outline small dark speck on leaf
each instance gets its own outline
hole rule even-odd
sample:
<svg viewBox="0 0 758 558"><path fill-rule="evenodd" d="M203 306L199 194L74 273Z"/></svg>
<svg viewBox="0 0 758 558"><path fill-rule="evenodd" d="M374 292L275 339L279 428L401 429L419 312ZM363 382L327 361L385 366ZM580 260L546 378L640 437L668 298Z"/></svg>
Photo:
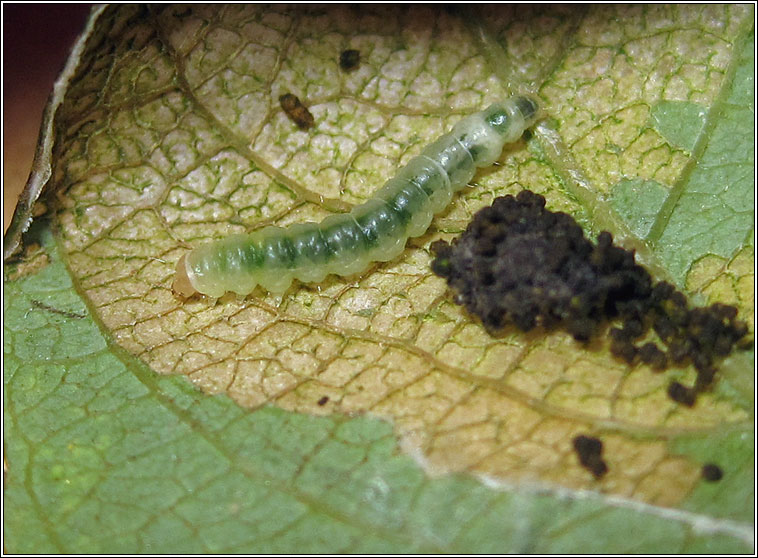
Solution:
<svg viewBox="0 0 758 558"><path fill-rule="evenodd" d="M674 401L689 407L693 406L696 400L696 393L693 388L689 388L680 383L675 381L670 384L667 392L669 397Z"/></svg>
<svg viewBox="0 0 758 558"><path fill-rule="evenodd" d="M314 124L314 118L306 106L302 104L299 98L291 93L287 93L279 97L280 104L282 108L288 116L300 129L305 130L311 128Z"/></svg>
<svg viewBox="0 0 758 558"><path fill-rule="evenodd" d="M329 397L327 396L323 396L317 402L319 406L323 406L324 405L329 401Z"/></svg>
<svg viewBox="0 0 758 558"><path fill-rule="evenodd" d="M708 463L703 466L702 471L702 476L706 481L711 482L717 482L723 478L723 472L721 468L716 464Z"/></svg>
<svg viewBox="0 0 758 558"><path fill-rule="evenodd" d="M603 446L602 441L597 438L583 435L579 435L573 439L574 448L578 456L581 465L586 469L591 472L596 479L599 479L607 473L608 469L607 465L602 458L602 452Z"/></svg>
<svg viewBox="0 0 758 558"><path fill-rule="evenodd" d="M342 70L348 72L353 70L357 68L360 62L360 51L353 49L349 49L343 51L340 55L340 66Z"/></svg>

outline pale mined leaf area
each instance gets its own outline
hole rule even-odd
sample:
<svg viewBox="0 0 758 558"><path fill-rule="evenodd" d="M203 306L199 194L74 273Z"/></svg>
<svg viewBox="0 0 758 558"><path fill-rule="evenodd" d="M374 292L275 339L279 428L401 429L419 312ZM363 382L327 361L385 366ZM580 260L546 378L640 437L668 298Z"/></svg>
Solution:
<svg viewBox="0 0 758 558"><path fill-rule="evenodd" d="M700 485L702 462L671 447L679 436L705 437L721 430L750 432L751 412L718 388L687 409L665 395L671 380L695 381L692 368L655 373L644 365L630 366L611 357L603 338L585 348L562 332L522 334L513 329L494 339L453 301L442 279L431 274L429 243L461 233L473 214L498 196L529 189L546 196L549 209L570 212L594 233L598 222L622 239L634 238L669 279L706 300L737 304L744 319L753 320L752 143L752 13L750 6L657 6L566 8L490 6L476 13L430 8L207 6L144 8L132 5L106 10L89 42L59 119L54 177L58 190L57 233L75 283L112 339L159 374L182 374L208 394L224 394L251 411L268 404L299 413L331 416L368 414L389 421L403 448L433 475L462 471L500 482L590 490L662 506L677 506ZM506 96L531 91L545 108L540 133L506 148L498 164L479 173L424 235L411 241L401 257L349 278L330 277L319 285L295 284L280 298L259 290L246 297L180 299L170 291L175 262L192 247L229 234L323 218L365 200L405 163L460 118ZM609 472L598 481L580 465L571 442L579 433L601 437ZM278 99L284 93L296 94L316 118L313 128L301 131L280 108ZM339 68L339 54L347 48L360 50L360 66L349 74Z"/></svg>

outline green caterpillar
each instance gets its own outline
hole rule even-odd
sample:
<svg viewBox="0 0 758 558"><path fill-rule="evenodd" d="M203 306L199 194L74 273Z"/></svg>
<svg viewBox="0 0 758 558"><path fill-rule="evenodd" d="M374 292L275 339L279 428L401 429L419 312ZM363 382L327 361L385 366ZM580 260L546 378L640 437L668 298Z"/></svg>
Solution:
<svg viewBox="0 0 758 558"><path fill-rule="evenodd" d="M191 296L197 292L217 298L229 290L245 296L259 284L272 293L283 293L295 278L304 282L320 282L330 273L346 276L363 271L372 261L390 261L402 252L408 238L420 236L427 230L433 217L450 203L453 193L464 187L478 168L491 165L500 154L504 144L517 140L537 119L538 104L530 98L518 95L465 118L415 157L366 202L348 213L329 216L320 223L303 223L284 228L269 226L250 234L236 235L197 247L179 260L173 285L174 291L183 296Z"/></svg>

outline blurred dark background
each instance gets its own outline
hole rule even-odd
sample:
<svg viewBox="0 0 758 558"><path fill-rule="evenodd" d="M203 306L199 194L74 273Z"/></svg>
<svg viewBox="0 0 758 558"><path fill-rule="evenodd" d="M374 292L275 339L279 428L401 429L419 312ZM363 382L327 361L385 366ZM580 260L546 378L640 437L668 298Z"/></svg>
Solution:
<svg viewBox="0 0 758 558"><path fill-rule="evenodd" d="M42 115L46 100L76 38L84 26L92 4L16 4L2 3L3 21L3 132L4 138L3 161L3 222L5 231L12 215L16 200L26 181L30 170Z"/></svg>

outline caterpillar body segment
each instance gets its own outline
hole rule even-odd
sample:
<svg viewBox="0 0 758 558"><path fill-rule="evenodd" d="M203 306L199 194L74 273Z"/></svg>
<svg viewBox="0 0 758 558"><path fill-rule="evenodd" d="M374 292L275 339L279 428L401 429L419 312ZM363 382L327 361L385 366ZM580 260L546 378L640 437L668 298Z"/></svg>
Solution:
<svg viewBox="0 0 758 558"><path fill-rule="evenodd" d="M235 235L197 247L179 260L173 286L176 293L188 297L197 292L217 298L229 290L245 296L259 285L274 293L283 293L295 279L305 282L320 282L329 274L350 275L364 270L372 261L390 261L402 252L408 238L419 236L427 230L434 215L446 208L454 194L469 182L477 169L492 164L500 154L505 144L517 140L537 119L537 103L528 97L513 97L465 118L416 156L366 202L343 214L332 215L319 223L296 224L285 228L270 226L249 234Z"/></svg>

